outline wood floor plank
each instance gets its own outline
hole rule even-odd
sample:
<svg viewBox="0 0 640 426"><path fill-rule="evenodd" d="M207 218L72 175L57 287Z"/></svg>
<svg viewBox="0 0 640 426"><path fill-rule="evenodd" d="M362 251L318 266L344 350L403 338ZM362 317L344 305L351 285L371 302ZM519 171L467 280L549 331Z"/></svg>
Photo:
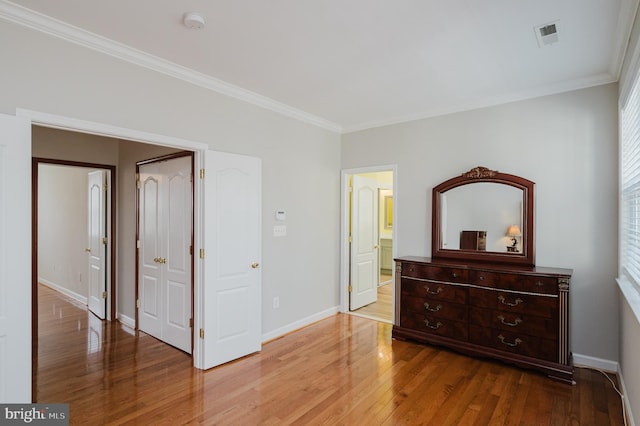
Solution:
<svg viewBox="0 0 640 426"><path fill-rule="evenodd" d="M290 424L313 425L543 425L622 425L622 405L613 387L601 373L581 368L576 369L574 386L552 380L537 373L488 360L472 358L441 348L391 339L391 325L351 315L339 314L265 344L261 352L207 371L193 369L190 356L143 333L134 331L116 322L102 322L76 303L48 288L40 286L38 299L40 307L36 386L38 403L70 403L70 424L145 425L203 424L208 425L277 425Z"/></svg>

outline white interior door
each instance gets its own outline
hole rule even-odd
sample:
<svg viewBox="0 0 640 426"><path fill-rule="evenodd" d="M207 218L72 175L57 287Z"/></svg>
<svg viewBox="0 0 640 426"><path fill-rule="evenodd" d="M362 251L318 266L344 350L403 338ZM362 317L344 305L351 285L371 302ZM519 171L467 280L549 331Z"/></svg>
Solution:
<svg viewBox="0 0 640 426"><path fill-rule="evenodd" d="M378 264L379 225L378 218L378 186L377 181L353 174L352 187L352 233L351 256L351 279L350 310L354 310L377 301L377 290L379 269Z"/></svg>
<svg viewBox="0 0 640 426"><path fill-rule="evenodd" d="M162 275L160 259L161 246L160 239L161 229L160 186L160 174L155 163L140 168L139 181L139 230L138 267L139 272L138 283L138 328L143 331L157 338L162 340L162 314L161 285Z"/></svg>
<svg viewBox="0 0 640 426"><path fill-rule="evenodd" d="M103 170L88 172L88 244L87 248L88 254L88 309L101 319L105 319L107 290L106 275L106 254L107 246L105 238L107 234L106 223L106 178L107 172Z"/></svg>
<svg viewBox="0 0 640 426"><path fill-rule="evenodd" d="M192 232L192 177L191 157L181 157L173 159L141 165L139 169L140 176L139 201L139 233L140 245L138 253L139 276L138 283L139 306L138 325L141 330L186 352L191 353L192 333L191 319L192 315L192 250L191 246Z"/></svg>
<svg viewBox="0 0 640 426"><path fill-rule="evenodd" d="M204 192L205 196L204 217L205 247L203 315L203 368L210 368L257 351L261 350L261 274L260 266L261 252L261 162L259 158L209 151L205 158L205 173Z"/></svg>
<svg viewBox="0 0 640 426"><path fill-rule="evenodd" d="M0 114L0 403L31 403L31 343L32 339L31 324L31 214L31 123L28 119Z"/></svg>

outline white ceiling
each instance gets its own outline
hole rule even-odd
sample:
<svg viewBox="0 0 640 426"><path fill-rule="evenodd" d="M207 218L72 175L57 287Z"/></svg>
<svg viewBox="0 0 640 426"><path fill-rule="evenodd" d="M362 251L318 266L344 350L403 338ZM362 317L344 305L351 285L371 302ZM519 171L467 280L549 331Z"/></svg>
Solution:
<svg viewBox="0 0 640 426"><path fill-rule="evenodd" d="M626 43L638 0L224 0L12 0L0 0L0 7L19 5L197 72L199 78L211 78L213 88L225 86L227 90L241 92L264 106L314 119L332 129L345 132L502 103L617 81ZM559 42L542 48L538 46L534 28L551 22L557 23ZM182 15L190 11L201 12L207 20L203 30L191 30L182 25Z"/></svg>

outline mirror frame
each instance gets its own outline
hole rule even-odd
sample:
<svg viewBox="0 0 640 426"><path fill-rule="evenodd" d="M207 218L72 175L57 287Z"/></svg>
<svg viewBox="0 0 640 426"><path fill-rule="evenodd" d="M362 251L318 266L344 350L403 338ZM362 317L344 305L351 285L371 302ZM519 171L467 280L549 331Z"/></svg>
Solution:
<svg viewBox="0 0 640 426"><path fill-rule="evenodd" d="M434 187L432 191L432 258L439 258L460 260L515 264L531 266L535 266L534 202L534 189L535 183L527 179L514 175L503 173L483 167L478 166L463 174L445 181ZM511 252L491 252L453 249L442 249L442 235L441 198L443 194L452 189L462 186L481 182L495 183L507 185L523 190L522 227L522 241L521 246L522 252L517 253Z"/></svg>

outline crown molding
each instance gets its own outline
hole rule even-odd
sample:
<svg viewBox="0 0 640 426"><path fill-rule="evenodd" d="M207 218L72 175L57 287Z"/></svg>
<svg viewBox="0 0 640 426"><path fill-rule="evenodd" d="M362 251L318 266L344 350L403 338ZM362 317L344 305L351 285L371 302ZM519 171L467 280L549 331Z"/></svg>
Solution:
<svg viewBox="0 0 640 426"><path fill-rule="evenodd" d="M608 73L604 73L599 75L577 80L573 80L555 84L533 88L528 90L497 97L483 99L479 99L474 102L426 111L421 113L402 116L384 120L367 122L351 126L343 126L342 134L345 134L414 121L490 107L547 96L588 88L611 83L618 81L617 77Z"/></svg>
<svg viewBox="0 0 640 426"><path fill-rule="evenodd" d="M608 72L619 79L629 44L631 33L637 12L640 0L623 0L620 8L614 41L614 46L618 47L612 52L611 64Z"/></svg>
<svg viewBox="0 0 640 426"><path fill-rule="evenodd" d="M111 56L201 87L260 107L297 120L337 133L342 133L342 127L335 123L242 88L136 49L126 45L79 28L48 16L5 0L0 0L0 18L46 34Z"/></svg>

